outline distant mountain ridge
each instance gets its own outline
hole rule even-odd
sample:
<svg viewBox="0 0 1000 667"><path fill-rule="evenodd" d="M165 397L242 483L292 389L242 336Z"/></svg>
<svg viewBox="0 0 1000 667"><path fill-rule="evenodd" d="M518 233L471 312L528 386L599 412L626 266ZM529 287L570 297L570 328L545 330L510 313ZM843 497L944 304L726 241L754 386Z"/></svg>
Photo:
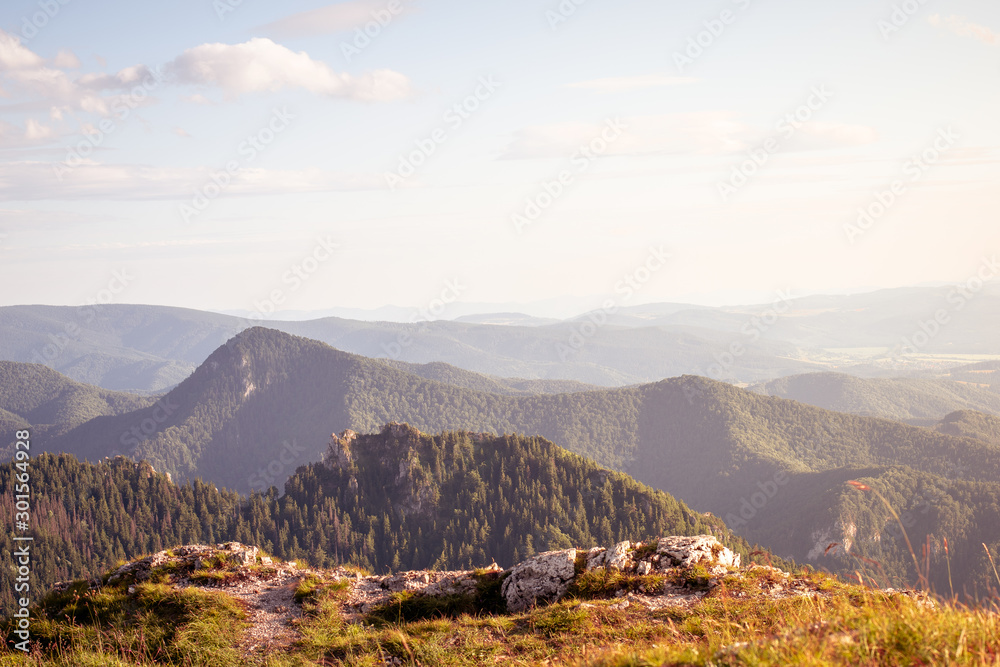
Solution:
<svg viewBox="0 0 1000 667"><path fill-rule="evenodd" d="M965 409L1000 414L1000 393L976 386L940 379L898 378L878 378L866 379L838 373L812 373L782 378L750 386L752 390L762 394L790 399L840 412L881 417L929 426L953 411Z"/></svg>
<svg viewBox="0 0 1000 667"><path fill-rule="evenodd" d="M834 370L867 377L910 376L960 364L964 355L972 361L1000 354L1000 340L989 333L1000 330L1000 286L988 282L978 293L963 296L950 287L906 288L845 296L796 297L783 291L772 304L718 308L673 304L626 305L550 323L512 313L481 313L460 321L378 322L328 318L304 321L254 320L179 308L133 305L103 305L83 307L13 306L0 308L0 359L45 364L77 380L115 390L163 391L182 381L219 346L242 330L258 325L318 340L354 354L418 364L443 362L473 372L499 377L572 381L601 386L626 386L690 373L732 382L751 383L822 370ZM971 383L986 378L990 370L967 369L953 379ZM946 325L927 325L935 309L944 313ZM937 326L932 337L923 330Z"/></svg>

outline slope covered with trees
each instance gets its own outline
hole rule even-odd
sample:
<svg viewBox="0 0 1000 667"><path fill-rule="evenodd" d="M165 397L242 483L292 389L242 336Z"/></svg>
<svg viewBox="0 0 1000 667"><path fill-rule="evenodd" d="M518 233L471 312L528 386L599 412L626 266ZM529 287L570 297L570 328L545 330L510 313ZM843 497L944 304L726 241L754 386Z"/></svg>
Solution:
<svg viewBox="0 0 1000 667"><path fill-rule="evenodd" d="M245 498L198 481L179 486L145 464L119 457L94 464L82 463L69 455L44 454L31 460L33 558L32 590L44 590L56 581L99 574L117 561L184 543L213 543L231 540L257 545L284 559L302 559L321 567L348 562L375 570L486 566L493 558L504 567L546 548L601 545L628 538L711 533L746 555L747 543L729 533L720 519L695 513L671 496L638 483L624 475L608 471L543 439L450 432L432 437L397 423L376 434L335 441L328 465L314 463L300 468L287 482L283 496L274 489ZM0 466L0 510L13 517L12 466ZM0 599L8 610L13 590L10 568L0 568ZM0 536L0 548L9 553L14 547L9 531Z"/></svg>
<svg viewBox="0 0 1000 667"><path fill-rule="evenodd" d="M951 435L976 438L985 442L994 444L1000 449L1000 416L967 410L960 410L945 416L934 428L938 432Z"/></svg>
<svg viewBox="0 0 1000 667"><path fill-rule="evenodd" d="M94 420L42 445L47 451L70 452L89 460L120 454L149 461L156 469L171 473L179 482L196 477L242 492L280 484L297 466L320 458L330 434L349 428L369 432L390 421L405 421L425 431L462 429L500 433L522 432L541 435L560 443L572 443L573 450L607 465L622 469L636 448L635 429L640 393L633 388L569 394L513 396L473 391L418 377L373 360L341 352L322 343L256 327L241 334L214 352L197 371L153 406L117 417Z"/></svg>
<svg viewBox="0 0 1000 667"><path fill-rule="evenodd" d="M43 365L0 361L0 455L5 461L10 455L15 431L31 426L37 438L51 439L95 417L124 414L154 403L152 399L78 383Z"/></svg>
<svg viewBox="0 0 1000 667"><path fill-rule="evenodd" d="M923 425L929 424L956 410L967 409L996 414L1000 414L1000 394L990 389L945 379L920 379L914 378L868 379L837 373L812 373L781 378L752 386L753 390L766 395L781 397L840 412L880 417Z"/></svg>

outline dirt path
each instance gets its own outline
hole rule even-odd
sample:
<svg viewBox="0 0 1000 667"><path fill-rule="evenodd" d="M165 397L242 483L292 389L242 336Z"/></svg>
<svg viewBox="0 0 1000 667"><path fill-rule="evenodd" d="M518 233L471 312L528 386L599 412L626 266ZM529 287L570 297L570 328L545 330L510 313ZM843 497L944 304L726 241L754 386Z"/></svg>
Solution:
<svg viewBox="0 0 1000 667"><path fill-rule="evenodd" d="M240 644L241 651L246 655L284 649L291 645L300 636L292 624L293 620L302 618L302 607L294 601L294 591L305 573L292 569L279 569L277 576L264 580L254 578L232 584L215 587L197 586L200 590L225 593L240 602L247 613L249 625Z"/></svg>

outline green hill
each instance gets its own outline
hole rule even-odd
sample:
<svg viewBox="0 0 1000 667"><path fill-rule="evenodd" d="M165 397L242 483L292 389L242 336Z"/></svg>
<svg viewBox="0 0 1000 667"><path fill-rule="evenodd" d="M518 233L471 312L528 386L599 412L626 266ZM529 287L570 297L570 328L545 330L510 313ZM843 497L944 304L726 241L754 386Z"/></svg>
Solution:
<svg viewBox="0 0 1000 667"><path fill-rule="evenodd" d="M406 421L425 431L465 429L499 434L521 432L543 435L561 443L572 443L573 450L607 465L623 469L635 449L634 435L639 396L636 388L567 394L515 396L473 391L425 379L391 367L387 363L337 351L322 343L261 328L247 330L216 351L192 375L161 399L161 404L119 416L94 420L42 445L46 451L69 452L92 461L119 454L145 460L181 481L198 477L241 492L282 484L297 466L319 459L332 433L349 428L367 433L392 420Z"/></svg>
<svg viewBox="0 0 1000 667"><path fill-rule="evenodd" d="M846 482L859 479L882 493L901 516L917 551L930 541L933 582L939 592L948 588L942 540L948 538L957 587L983 585L990 571L980 544L1000 545L1000 446L969 437L944 436L931 430L885 420L833 412L787 400L763 396L701 378L684 378L656 384L659 400L646 395L641 422L639 455L630 468L639 480L672 493L694 506L717 514L742 535L779 553L848 573L859 568L858 555L880 562L880 580L896 585L916 579L917 575L900 527L873 493L860 493ZM839 551L825 551L832 542L841 545Z"/></svg>
<svg viewBox="0 0 1000 667"><path fill-rule="evenodd" d="M5 460L10 457L14 431L31 426L37 438L52 439L83 423L100 416L121 415L153 404L153 399L136 396L128 393L116 392L78 383L43 365L0 361L0 455Z"/></svg>
<svg viewBox="0 0 1000 667"><path fill-rule="evenodd" d="M945 416L934 428L939 432L950 435L975 438L994 445L1000 448L1000 416L985 414L969 410L960 410Z"/></svg>
<svg viewBox="0 0 1000 667"><path fill-rule="evenodd" d="M836 411L885 418L928 426L953 411L965 409L1000 414L1000 393L972 385L941 379L896 378L892 379L865 379L838 373L812 373L781 378L752 386L752 390L767 395L790 399Z"/></svg>

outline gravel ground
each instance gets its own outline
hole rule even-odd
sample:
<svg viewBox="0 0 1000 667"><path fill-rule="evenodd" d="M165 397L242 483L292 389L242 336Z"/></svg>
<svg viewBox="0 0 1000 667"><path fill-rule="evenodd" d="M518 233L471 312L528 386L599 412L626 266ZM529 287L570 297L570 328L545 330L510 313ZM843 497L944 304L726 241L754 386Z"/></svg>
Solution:
<svg viewBox="0 0 1000 667"><path fill-rule="evenodd" d="M298 583L310 572L287 566L278 569L277 575L267 579L252 578L231 584L210 587L195 586L201 590L226 593L241 603L247 613L250 626L246 631L240 647L245 655L286 648L297 639L298 635L291 623L302 616L302 607L294 601L294 592Z"/></svg>

